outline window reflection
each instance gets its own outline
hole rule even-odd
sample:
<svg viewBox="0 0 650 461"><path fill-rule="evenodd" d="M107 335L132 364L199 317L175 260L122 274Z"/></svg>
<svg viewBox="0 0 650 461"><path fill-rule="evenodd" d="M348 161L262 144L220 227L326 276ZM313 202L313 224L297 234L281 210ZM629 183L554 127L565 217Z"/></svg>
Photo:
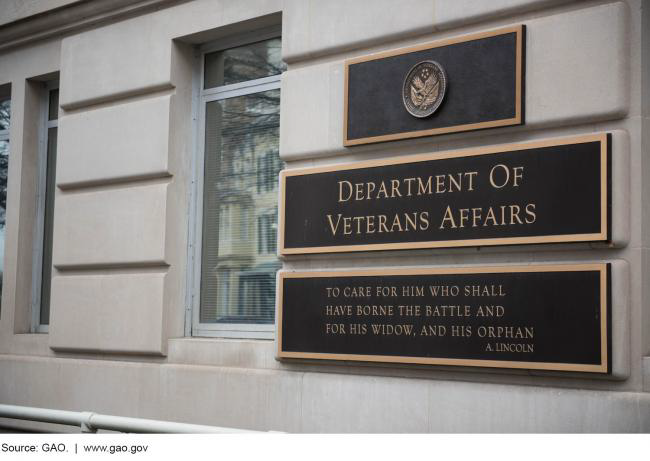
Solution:
<svg viewBox="0 0 650 461"><path fill-rule="evenodd" d="M1 300L4 274L4 262L5 242L7 189L8 181L9 145L9 133L11 109L11 99L2 99L0 102L0 298Z"/></svg>
<svg viewBox="0 0 650 461"><path fill-rule="evenodd" d="M9 98L4 100L0 100L0 131L4 130L8 130L10 125L10 112L11 104Z"/></svg>
<svg viewBox="0 0 650 461"><path fill-rule="evenodd" d="M281 74L287 66L281 61L281 38L276 38L247 45L211 53L205 55L204 85L205 89Z"/></svg>
<svg viewBox="0 0 650 461"><path fill-rule="evenodd" d="M0 140L0 298L1 298L4 274L4 259L6 219L6 210L7 188L8 171L9 149L9 140Z"/></svg>
<svg viewBox="0 0 650 461"><path fill-rule="evenodd" d="M280 266L276 255L277 213L277 176L283 165L278 156L280 89L208 102L206 106L202 271L200 323L274 323L275 275Z"/></svg>

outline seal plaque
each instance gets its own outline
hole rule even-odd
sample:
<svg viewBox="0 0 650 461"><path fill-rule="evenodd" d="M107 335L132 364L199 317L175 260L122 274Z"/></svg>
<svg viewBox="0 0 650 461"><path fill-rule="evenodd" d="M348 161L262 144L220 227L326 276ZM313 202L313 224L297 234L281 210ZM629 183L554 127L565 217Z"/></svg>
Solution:
<svg viewBox="0 0 650 461"><path fill-rule="evenodd" d="M402 93L403 103L407 111L415 117L420 118L428 117L436 111L442 103L445 93L447 84L447 80L445 72L442 66L438 62L426 60L419 63L412 67L406 75L404 80Z"/></svg>

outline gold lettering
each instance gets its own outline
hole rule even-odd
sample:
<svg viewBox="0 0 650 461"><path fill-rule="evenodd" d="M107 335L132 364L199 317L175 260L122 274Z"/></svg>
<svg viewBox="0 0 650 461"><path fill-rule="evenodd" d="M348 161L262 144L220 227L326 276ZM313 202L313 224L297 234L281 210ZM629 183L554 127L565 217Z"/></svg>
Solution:
<svg viewBox="0 0 650 461"><path fill-rule="evenodd" d="M440 226L440 229L444 229L446 221L450 221L451 225L451 228L455 228L457 227L454 220L452 212L450 206L447 206L442 222Z"/></svg>
<svg viewBox="0 0 650 461"><path fill-rule="evenodd" d="M391 196L392 197L398 196L401 197L401 193L399 191L399 185L400 181L396 179L392 179L391 182L392 193Z"/></svg>
<svg viewBox="0 0 650 461"><path fill-rule="evenodd" d="M482 208L472 208L472 227L477 227L477 219L479 222L481 218Z"/></svg>
<svg viewBox="0 0 650 461"><path fill-rule="evenodd" d="M383 198L388 198L388 195L384 181L382 181L376 198L378 199L381 198L382 192L384 196Z"/></svg>
<svg viewBox="0 0 650 461"><path fill-rule="evenodd" d="M525 219L525 220L527 224L531 224L535 222L536 220L536 215L535 211L534 211L536 207L534 203L530 203L526 205L525 210L526 214L528 215Z"/></svg>
<svg viewBox="0 0 650 461"><path fill-rule="evenodd" d="M387 219L386 215L380 215L378 216L379 220L379 233L383 232L387 232L388 233L389 231L386 225L386 221ZM384 230L381 229L383 228Z"/></svg>
<svg viewBox="0 0 650 461"><path fill-rule="evenodd" d="M454 184L456 187L456 191L461 191L462 173L457 173L458 178L457 182L456 180L452 174L448 174L449 180L449 192L453 192Z"/></svg>
<svg viewBox="0 0 650 461"><path fill-rule="evenodd" d="M443 193L446 191L444 185L444 175L436 175L436 193Z"/></svg>
<svg viewBox="0 0 650 461"><path fill-rule="evenodd" d="M473 178L479 173L475 171L472 172L466 172L465 175L469 176L469 184L468 191L473 191Z"/></svg>
<svg viewBox="0 0 650 461"><path fill-rule="evenodd" d="M520 167L514 167L513 170L513 187L517 187L520 185L519 184L518 180L522 180L523 178L523 171L524 167L522 166L518 166Z"/></svg>
<svg viewBox="0 0 650 461"><path fill-rule="evenodd" d="M351 220L351 218L349 217L344 217L343 220L343 233L346 235L348 235L352 233Z"/></svg>
<svg viewBox="0 0 650 461"><path fill-rule="evenodd" d="M374 233L375 231L375 222L374 224L375 216L373 215L369 215L371 216L366 216L366 233Z"/></svg>
<svg viewBox="0 0 650 461"><path fill-rule="evenodd" d="M330 226L331 230L333 235L336 235L336 232L342 215L340 214L337 215L337 219L336 224L335 226L332 221L332 217L329 213L327 216Z"/></svg>
<svg viewBox="0 0 650 461"><path fill-rule="evenodd" d="M522 220L519 217L520 207L517 205L511 205L509 206L510 210L510 223L511 225L515 224L514 219L516 219L518 223L519 224L523 224Z"/></svg>
<svg viewBox="0 0 650 461"><path fill-rule="evenodd" d="M355 183L355 200L362 200L363 198L363 190L364 184L362 183Z"/></svg>
<svg viewBox="0 0 650 461"><path fill-rule="evenodd" d="M418 179L418 195L426 194L430 195L432 192L432 178L433 177L429 176L426 183L426 187L423 183L422 180L419 176Z"/></svg>
<svg viewBox="0 0 650 461"><path fill-rule="evenodd" d="M362 216L355 216L357 217L353 217L353 219L357 224L357 229L356 233L359 234L361 233L361 221L365 218Z"/></svg>
<svg viewBox="0 0 650 461"><path fill-rule="evenodd" d="M367 185L367 194L366 199L370 199L371 197L372 192L375 190L376 186L374 182L368 182Z"/></svg>
<svg viewBox="0 0 650 461"><path fill-rule="evenodd" d="M463 228L465 223L466 222L467 222L469 218L468 213L469 215L469 209L465 208L459 210L460 214L460 220L459 218L460 223L459 227Z"/></svg>
<svg viewBox="0 0 650 461"><path fill-rule="evenodd" d="M394 229L397 225L398 230L402 233L403 229L398 215L395 215L391 228L390 232L394 232Z"/></svg>
<svg viewBox="0 0 650 461"><path fill-rule="evenodd" d="M348 181L340 181L338 182L339 186L339 202L344 202L349 200L352 196L353 189L352 188L352 184ZM343 187L344 183L348 188L349 191L349 195L344 200L343 195Z"/></svg>
<svg viewBox="0 0 650 461"><path fill-rule="evenodd" d="M412 228L412 230L417 230L417 224L416 226L418 212L414 212L413 214L413 218L412 220L410 214L406 213L405 214L405 231L409 231L409 224L411 224Z"/></svg>
<svg viewBox="0 0 650 461"><path fill-rule="evenodd" d="M509 170L507 166L502 164L498 164L493 167L490 171L489 178L490 183L493 187L498 189L502 188L508 183L510 176ZM501 185L497 185L494 180L494 175L495 171L498 167L504 170L506 176L505 179Z"/></svg>
<svg viewBox="0 0 650 461"><path fill-rule="evenodd" d="M405 178L404 181L406 182L407 186L407 196L411 196L412 195L411 190L411 183L415 181L415 178Z"/></svg>
<svg viewBox="0 0 650 461"><path fill-rule="evenodd" d="M494 223L491 225L497 226L498 224L496 220L496 219L493 208L491 207L489 207L487 215L483 224L483 226L487 226L488 225L488 221L490 220Z"/></svg>
<svg viewBox="0 0 650 461"><path fill-rule="evenodd" d="M420 230L426 230L430 227L429 226L428 212L426 211L422 212L421 212L419 216L421 224L420 225Z"/></svg>

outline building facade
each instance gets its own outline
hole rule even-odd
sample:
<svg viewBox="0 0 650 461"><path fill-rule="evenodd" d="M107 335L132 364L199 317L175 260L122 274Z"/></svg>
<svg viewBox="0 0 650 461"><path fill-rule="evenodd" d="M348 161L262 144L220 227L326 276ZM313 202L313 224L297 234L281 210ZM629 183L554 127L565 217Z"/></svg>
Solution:
<svg viewBox="0 0 650 461"><path fill-rule="evenodd" d="M267 431L306 432L648 432L650 425L650 213L645 203L650 194L650 4L641 0L372 1L250 0L56 0L47 2L0 0L0 215L3 255L0 318L0 403L71 410ZM303 271L434 269L602 263L611 264L608 373L590 373L571 370L409 363L386 361L279 357L279 274ZM610 230L606 241L404 249L284 255L281 170L333 166L418 155L596 134L607 133L612 141L609 201ZM347 143L348 63L371 55L523 25L522 123L367 143ZM2 420L1 426L26 429L67 430L51 425ZM458 90L450 73L448 97Z"/></svg>

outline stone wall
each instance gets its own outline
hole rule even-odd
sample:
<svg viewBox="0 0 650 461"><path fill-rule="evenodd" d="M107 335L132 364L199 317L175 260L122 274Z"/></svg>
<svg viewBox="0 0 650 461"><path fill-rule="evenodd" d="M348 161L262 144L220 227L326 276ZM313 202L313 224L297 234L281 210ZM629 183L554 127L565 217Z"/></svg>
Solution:
<svg viewBox="0 0 650 461"><path fill-rule="evenodd" d="M166 2L160 9L0 51L0 84L12 83L12 119L5 269L0 322L0 402L252 429L297 432L608 432L650 431L650 323L650 295L646 281L650 268L650 211L642 205L650 184L648 153L648 108L649 16L647 2L520 0L482 2L453 0L365 1L248 0L244 2L195 0L188 2ZM618 371L611 379L548 372L488 370L465 368L276 361L274 341L186 337L188 251L195 131L192 106L195 45L233 34L281 24L286 71L282 77L280 156L293 168L609 131L616 134L613 171L615 245L580 244L403 251L286 257L284 270L433 266L517 263L615 261L622 267L614 293L618 330L613 347ZM343 62L348 58L521 23L527 25L525 125L520 126L343 148ZM51 315L49 334L29 333L36 146L32 118L37 103L26 79L48 75L60 71L60 105Z"/></svg>

